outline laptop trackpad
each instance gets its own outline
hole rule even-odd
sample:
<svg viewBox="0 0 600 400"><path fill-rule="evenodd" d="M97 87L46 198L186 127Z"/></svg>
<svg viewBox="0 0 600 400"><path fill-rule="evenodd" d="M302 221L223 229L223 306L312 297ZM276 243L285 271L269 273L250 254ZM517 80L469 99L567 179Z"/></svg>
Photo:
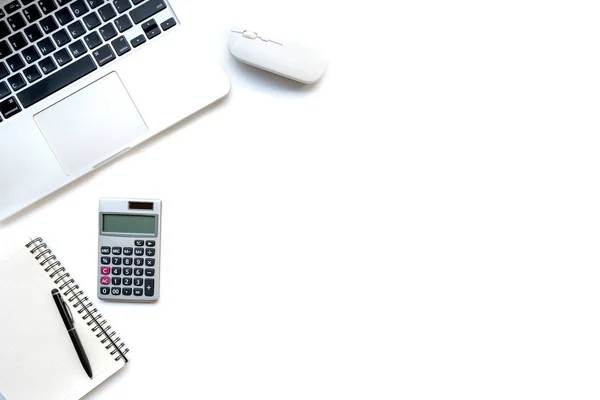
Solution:
<svg viewBox="0 0 600 400"><path fill-rule="evenodd" d="M145 137L148 129L121 81L117 73L113 72L33 117L67 175L80 173L90 169L115 155L140 142L141 137Z"/></svg>

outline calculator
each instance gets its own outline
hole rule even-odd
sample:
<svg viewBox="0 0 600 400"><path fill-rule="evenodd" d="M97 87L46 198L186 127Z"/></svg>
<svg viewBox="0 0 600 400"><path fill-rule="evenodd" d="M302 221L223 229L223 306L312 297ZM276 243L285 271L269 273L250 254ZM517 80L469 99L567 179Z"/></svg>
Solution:
<svg viewBox="0 0 600 400"><path fill-rule="evenodd" d="M158 300L160 285L161 225L162 202L158 200L146 199L100 199L99 208L98 290L98 297L103 300L112 301L137 302L150 302Z"/></svg>

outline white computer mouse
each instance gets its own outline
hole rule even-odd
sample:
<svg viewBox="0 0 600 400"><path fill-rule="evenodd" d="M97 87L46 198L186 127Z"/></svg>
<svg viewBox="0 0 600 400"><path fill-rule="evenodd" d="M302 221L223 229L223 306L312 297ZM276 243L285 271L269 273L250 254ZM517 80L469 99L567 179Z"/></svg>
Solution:
<svg viewBox="0 0 600 400"><path fill-rule="evenodd" d="M284 77L306 84L312 84L320 80L325 73L327 64L325 59L314 49L297 39L281 35L274 35L251 28L247 29L236 26L231 31L229 37L229 51L239 61Z"/></svg>

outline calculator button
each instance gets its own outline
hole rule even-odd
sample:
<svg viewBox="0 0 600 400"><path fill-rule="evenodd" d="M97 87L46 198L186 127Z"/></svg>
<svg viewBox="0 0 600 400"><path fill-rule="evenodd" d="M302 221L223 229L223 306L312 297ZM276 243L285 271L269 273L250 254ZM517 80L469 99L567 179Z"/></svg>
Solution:
<svg viewBox="0 0 600 400"><path fill-rule="evenodd" d="M122 248L120 247L113 247L112 250L112 254L115 255L121 255L122 253Z"/></svg>
<svg viewBox="0 0 600 400"><path fill-rule="evenodd" d="M144 249L142 248L136 248L134 252L136 256L140 256L144 255Z"/></svg>
<svg viewBox="0 0 600 400"><path fill-rule="evenodd" d="M102 247L101 248L101 254L106 255L110 255L111 251L111 248L106 246Z"/></svg>
<svg viewBox="0 0 600 400"><path fill-rule="evenodd" d="M126 296L131 296L132 294L132 289L130 288L123 288L123 295Z"/></svg>
<svg viewBox="0 0 600 400"><path fill-rule="evenodd" d="M127 266L131 266L133 263L133 259L131 258L124 258L123 261L123 265Z"/></svg>
<svg viewBox="0 0 600 400"><path fill-rule="evenodd" d="M101 257L101 264L105 265L109 265L110 263L110 257Z"/></svg>
<svg viewBox="0 0 600 400"><path fill-rule="evenodd" d="M123 278L123 285L127 286L131 286L132 284L132 278Z"/></svg>
<svg viewBox="0 0 600 400"><path fill-rule="evenodd" d="M107 276L102 276L100 280L100 283L103 285L109 285L110 283L110 278Z"/></svg>
<svg viewBox="0 0 600 400"><path fill-rule="evenodd" d="M127 256L129 256L133 255L133 248L129 247L125 247L123 250L123 254Z"/></svg>
<svg viewBox="0 0 600 400"><path fill-rule="evenodd" d="M135 276L143 276L144 270L141 268L135 268L134 273Z"/></svg>
<svg viewBox="0 0 600 400"><path fill-rule="evenodd" d="M121 280L121 278L113 277L112 280L112 285L121 285L122 278Z"/></svg>
<svg viewBox="0 0 600 400"><path fill-rule="evenodd" d="M147 248L146 251L146 256L152 257L155 256L155 251L156 253L155 249L151 248Z"/></svg>
<svg viewBox="0 0 600 400"><path fill-rule="evenodd" d="M134 285L137 286L142 286L143 284L143 279L139 278L135 278L134 281Z"/></svg>
<svg viewBox="0 0 600 400"><path fill-rule="evenodd" d="M105 286L100 288L100 294L103 295L109 295L110 293L110 288Z"/></svg>
<svg viewBox="0 0 600 400"><path fill-rule="evenodd" d="M101 274L104 275L110 275L111 270L110 267L101 267Z"/></svg>
<svg viewBox="0 0 600 400"><path fill-rule="evenodd" d="M146 240L146 246L149 247L155 247L155 241L148 240L147 242Z"/></svg>
<svg viewBox="0 0 600 400"><path fill-rule="evenodd" d="M139 290L137 287L135 290L134 288L134 292L133 290L135 296L142 296L143 294L143 289L139 288Z"/></svg>
<svg viewBox="0 0 600 400"><path fill-rule="evenodd" d="M145 271L145 275L148 277L153 277L155 274L155 270L153 269L146 269Z"/></svg>
<svg viewBox="0 0 600 400"><path fill-rule="evenodd" d="M113 267L112 270L113 275L121 275L122 270L121 267Z"/></svg>
<svg viewBox="0 0 600 400"><path fill-rule="evenodd" d="M113 257L112 260L112 264L115 265L121 265L122 261L123 260L119 257Z"/></svg>
<svg viewBox="0 0 600 400"><path fill-rule="evenodd" d="M121 288L112 288L111 290L111 294L117 296L121 294Z"/></svg>
<svg viewBox="0 0 600 400"><path fill-rule="evenodd" d="M146 258L145 264L146 262L146 266L150 267L154 267L155 265L155 260L153 259L148 258L147 260Z"/></svg>
<svg viewBox="0 0 600 400"><path fill-rule="evenodd" d="M142 240L135 240L135 246L144 246L144 241Z"/></svg>
<svg viewBox="0 0 600 400"><path fill-rule="evenodd" d="M136 258L134 262L135 266L143 266L144 264L144 259L142 258Z"/></svg>
<svg viewBox="0 0 600 400"><path fill-rule="evenodd" d="M131 276L133 272L133 269L131 268L124 268L123 270L123 274L126 276Z"/></svg>
<svg viewBox="0 0 600 400"><path fill-rule="evenodd" d="M154 286L155 280L151 278L147 279L145 279L145 296L150 297L154 296Z"/></svg>

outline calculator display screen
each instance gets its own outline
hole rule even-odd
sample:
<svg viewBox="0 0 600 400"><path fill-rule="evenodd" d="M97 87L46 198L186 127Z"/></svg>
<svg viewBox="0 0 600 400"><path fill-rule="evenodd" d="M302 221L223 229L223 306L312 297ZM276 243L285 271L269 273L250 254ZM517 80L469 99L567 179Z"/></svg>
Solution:
<svg viewBox="0 0 600 400"><path fill-rule="evenodd" d="M108 233L152 234L156 234L156 216L134 215L104 214L103 217L103 232Z"/></svg>

